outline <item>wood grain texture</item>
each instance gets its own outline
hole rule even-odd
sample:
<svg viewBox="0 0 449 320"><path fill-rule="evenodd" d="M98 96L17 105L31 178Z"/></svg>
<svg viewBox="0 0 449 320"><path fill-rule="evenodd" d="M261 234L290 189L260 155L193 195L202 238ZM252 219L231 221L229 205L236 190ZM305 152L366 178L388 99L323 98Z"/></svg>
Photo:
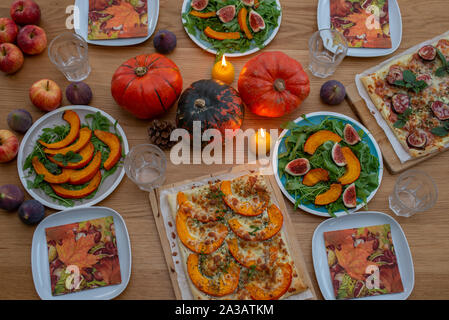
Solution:
<svg viewBox="0 0 449 320"><path fill-rule="evenodd" d="M444 153L415 166L433 177L439 189L439 200L433 209L410 218L397 218L405 232L411 248L415 266L415 287L410 299L436 299L449 298L449 264L447 227L449 223L448 207L449 153ZM99 205L110 207L122 214L129 230L133 256L132 275L127 289L120 295L118 299L171 299L175 298L147 193L141 191L129 180L125 178L116 191ZM92 72L86 82L93 88L94 96L91 106L100 108L118 120L126 133L131 147L135 145L148 142L147 131L148 122L137 120L117 106L110 93L110 81L113 73L119 64L136 55L155 52L151 39L135 47L109 48L89 45L89 54ZM30 257L31 242L34 229L21 223L15 213L0 212L0 299L37 299L31 274ZM12 109L23 108L31 112L35 121L44 114L31 105L28 96L28 90L32 83L42 78L54 79L63 89L69 84L52 64L45 53L35 57L27 57L23 69L13 76L0 75L0 129L7 129L6 116ZM298 60L306 67L308 60L308 39L316 29L316 0L281 0L283 11L283 21L278 35L266 50L281 50ZM178 48L169 56L180 67L184 80L184 86L202 78L208 78L215 58L195 46L185 33L180 22L181 0L160 0L160 14L157 29L168 29L174 32L178 38ZM399 0L403 24L403 40L396 54L414 45L449 30L449 0L413 1ZM304 113L329 110L356 117L347 102L335 107L324 105L319 99L319 89L326 80L311 77L311 93L299 110L280 118L268 120L246 112L243 128L279 128L283 122L297 118ZM321 297L313 270L311 250L311 241L314 230L323 219L292 208L293 204L287 203L288 208L298 241L305 255L305 261L317 293ZM65 30L66 6L73 4L74 0L37 0L42 9L42 26L46 31L50 40ZM231 165L175 165L168 163L166 183L172 183L229 169ZM381 62L385 57L363 59L347 57L331 78L341 81L348 86L353 83L355 74ZM388 196L392 191L396 177L385 172L380 190L368 206L370 210L382 211L394 215L388 208ZM12 183L20 185L15 161L7 164L0 164L0 184ZM0 1L0 17L9 16L10 0ZM238 74L249 57L232 60ZM174 119L176 106L167 113L164 119ZM53 214L53 210L47 210L47 214ZM69 104L64 98L63 105Z"/></svg>

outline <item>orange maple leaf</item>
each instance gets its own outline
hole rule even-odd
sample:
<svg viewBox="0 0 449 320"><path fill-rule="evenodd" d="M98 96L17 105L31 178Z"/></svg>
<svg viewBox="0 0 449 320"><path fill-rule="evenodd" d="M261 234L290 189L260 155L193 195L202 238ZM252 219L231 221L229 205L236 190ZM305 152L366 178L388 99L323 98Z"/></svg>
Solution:
<svg viewBox="0 0 449 320"><path fill-rule="evenodd" d="M115 256L111 258L105 258L101 259L99 263L95 265L95 268L100 272L103 279L107 284L116 284L121 283L121 279L120 266L118 256Z"/></svg>
<svg viewBox="0 0 449 320"><path fill-rule="evenodd" d="M373 241L368 241L358 245L358 246L354 248L353 244L345 243L341 245L341 250L335 250L338 262L353 279L364 281L365 277L364 276L366 269L369 265L377 265L367 259L372 253Z"/></svg>
<svg viewBox="0 0 449 320"><path fill-rule="evenodd" d="M57 244L56 247L59 259L67 266L70 265L76 265L81 269L90 267L95 264L98 260L98 256L87 253L95 244L94 238L95 234L90 234L80 238L76 242L75 236L72 232L72 235L62 240L62 245Z"/></svg>
<svg viewBox="0 0 449 320"><path fill-rule="evenodd" d="M111 19L107 20L106 25L106 29L117 28L121 26L124 33L132 33L135 28L140 25L140 17L138 13L132 5L127 2L123 1L118 5L114 5L110 7L103 11L103 12L113 16Z"/></svg>
<svg viewBox="0 0 449 320"><path fill-rule="evenodd" d="M73 235L73 231L77 229L78 225L78 223L74 223L70 224L48 228L46 229L46 233L47 241L51 241L51 240L55 241L59 241L64 239L70 237L70 235Z"/></svg>

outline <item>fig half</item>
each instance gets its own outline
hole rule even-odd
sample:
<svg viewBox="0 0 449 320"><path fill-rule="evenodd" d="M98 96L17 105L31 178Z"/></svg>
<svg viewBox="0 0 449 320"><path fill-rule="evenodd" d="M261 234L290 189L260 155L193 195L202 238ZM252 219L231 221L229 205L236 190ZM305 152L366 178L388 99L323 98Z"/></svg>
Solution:
<svg viewBox="0 0 449 320"><path fill-rule="evenodd" d="M302 176L306 174L310 169L310 164L308 159L304 158L299 158L294 160L293 160L288 163L285 168L285 171L289 174L293 176Z"/></svg>

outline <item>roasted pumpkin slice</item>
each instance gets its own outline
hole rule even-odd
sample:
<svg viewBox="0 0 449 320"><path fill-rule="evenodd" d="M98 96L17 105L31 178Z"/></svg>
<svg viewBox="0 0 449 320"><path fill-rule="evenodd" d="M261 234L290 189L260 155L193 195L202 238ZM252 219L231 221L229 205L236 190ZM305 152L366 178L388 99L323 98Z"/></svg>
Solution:
<svg viewBox="0 0 449 320"><path fill-rule="evenodd" d="M108 146L110 150L109 156L104 163L103 166L105 170L109 170L113 168L116 163L120 160L121 156L121 144L119 138L114 134L109 132L98 130L94 131L95 136Z"/></svg>
<svg viewBox="0 0 449 320"><path fill-rule="evenodd" d="M260 241L267 240L271 238L277 234L281 230L283 223L283 217L282 213L278 207L274 203L267 208L268 220L264 228L257 227L253 225L245 226L241 224L238 218L229 219L228 222L229 226L234 233L240 238L247 241Z"/></svg>
<svg viewBox="0 0 449 320"><path fill-rule="evenodd" d="M219 185L208 186L199 190L199 192L194 195L187 195L183 192L179 192L177 195L177 204L179 209L182 210L190 217L204 223L217 221L224 216L228 209L221 197L219 193ZM209 188L213 188L217 191L213 191Z"/></svg>
<svg viewBox="0 0 449 320"><path fill-rule="evenodd" d="M240 28L245 34L246 37L251 40L252 38L253 40L253 36L249 29L247 24L248 10L243 6L240 10L238 14L238 21Z"/></svg>
<svg viewBox="0 0 449 320"><path fill-rule="evenodd" d="M329 175L328 171L322 168L317 168L310 170L304 177L302 183L307 186L313 186L317 184L318 182L323 181L328 181L329 179Z"/></svg>
<svg viewBox="0 0 449 320"><path fill-rule="evenodd" d="M51 149L47 148L43 151L47 154L53 155L60 154L64 155L71 151L76 153L82 149L89 143L91 138L92 132L89 128L85 127L79 131L79 137L77 141L73 144L67 147L60 149Z"/></svg>
<svg viewBox="0 0 449 320"><path fill-rule="evenodd" d="M191 218L184 211L178 209L176 220L176 227L179 238L183 244L193 252L204 254L209 254L217 250L223 243L228 233L227 227L222 223L212 223L204 224L195 221Z"/></svg>
<svg viewBox="0 0 449 320"><path fill-rule="evenodd" d="M305 142L303 150L308 153L308 154L313 155L319 146L320 147L324 142L329 141L339 142L343 139L340 136L335 133L331 131L325 130L320 130L310 136L309 137Z"/></svg>
<svg viewBox="0 0 449 320"><path fill-rule="evenodd" d="M204 275L202 273L199 266L200 259L198 254L190 254L187 260L187 270L190 278L193 284L201 291L209 295L216 297L220 297L228 295L234 292L237 288L239 283L240 275L240 267L235 263L231 262L226 272L219 275L217 279L211 278Z"/></svg>
<svg viewBox="0 0 449 320"><path fill-rule="evenodd" d="M76 112L70 110L66 110L63 115L63 119L70 124L70 130L66 137L60 141L53 143L46 143L39 139L39 143L45 147L51 149L60 149L65 147L69 145L75 141L78 137L80 132L80 127L81 125L79 117Z"/></svg>
<svg viewBox="0 0 449 320"><path fill-rule="evenodd" d="M99 186L100 185L102 176L101 175L101 171L97 171L96 175L92 179L87 186L79 190L73 190L67 189L59 185L54 184L50 184L55 193L61 197L68 199L79 199L84 198L88 196L96 190Z"/></svg>
<svg viewBox="0 0 449 320"><path fill-rule="evenodd" d="M350 184L354 182L359 178L361 171L361 167L359 159L357 157L352 151L349 147L343 147L342 152L345 158L347 164L346 165L346 173L337 180L343 185L346 185Z"/></svg>
<svg viewBox="0 0 449 320"><path fill-rule="evenodd" d="M229 251L234 258L236 260L243 266L247 268L255 268L258 270L263 270L267 268L272 268L277 260L279 251L276 245L273 243L267 247L266 243L260 242L255 243L242 240L239 241L237 238L232 238L227 240Z"/></svg>
<svg viewBox="0 0 449 320"><path fill-rule="evenodd" d="M53 156L47 156L50 161L56 164L60 167L62 168L73 169L79 169L85 167L92 159L93 158L95 149L93 144L92 143L88 143L84 148L80 150L79 154L82 158L83 159L78 162L74 163L70 163L70 162L65 165L61 162L60 161L56 161Z"/></svg>
<svg viewBox="0 0 449 320"><path fill-rule="evenodd" d="M79 170L74 170L70 176L69 182L74 185L80 185L85 183L91 180L96 174L100 169L101 165L101 152L97 152L93 159L89 165L83 169Z"/></svg>
<svg viewBox="0 0 449 320"><path fill-rule="evenodd" d="M189 14L196 17L204 19L210 18L216 16L216 11L202 12L194 10L191 10Z"/></svg>
<svg viewBox="0 0 449 320"><path fill-rule="evenodd" d="M35 171L38 175L43 175L44 177L44 181L49 182L47 183L60 184L66 183L69 181L70 175L70 170L64 169L63 169L61 174L57 175L55 175L49 172L45 166L40 162L38 157L36 155L32 160L32 164Z"/></svg>
<svg viewBox="0 0 449 320"><path fill-rule="evenodd" d="M257 181L258 177L250 176L245 178L233 180L232 182L228 180L222 182L220 188L223 194L223 199L228 206L236 213L245 216L256 216L262 214L268 205L269 201L269 196L267 191L261 187L258 189ZM240 200L241 198L250 199L245 201Z"/></svg>
<svg viewBox="0 0 449 320"><path fill-rule="evenodd" d="M288 290L291 284L292 280L292 266L288 263L278 263L270 272L257 276L255 280L254 280L245 286L253 300L276 300L283 296Z"/></svg>
<svg viewBox="0 0 449 320"><path fill-rule="evenodd" d="M217 40L234 39L240 39L240 32L219 32L214 30L208 26L204 29L204 33L207 37L212 38Z"/></svg>
<svg viewBox="0 0 449 320"><path fill-rule="evenodd" d="M340 184L331 184L330 188L325 192L320 194L315 197L315 205L326 205L334 202L339 199L340 196L342 192L342 185Z"/></svg>

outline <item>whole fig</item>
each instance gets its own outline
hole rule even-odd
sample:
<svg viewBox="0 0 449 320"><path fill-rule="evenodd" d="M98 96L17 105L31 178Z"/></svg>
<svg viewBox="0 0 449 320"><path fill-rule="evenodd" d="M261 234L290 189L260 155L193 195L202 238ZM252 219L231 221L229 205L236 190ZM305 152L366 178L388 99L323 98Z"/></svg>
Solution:
<svg viewBox="0 0 449 320"><path fill-rule="evenodd" d="M76 82L69 84L69 85L66 89L66 96L70 103L74 105L89 105L92 99L92 91L90 87L90 86L83 82Z"/></svg>
<svg viewBox="0 0 449 320"><path fill-rule="evenodd" d="M9 211L13 211L15 210L23 203L24 199L24 194L23 192L18 186L9 184L8 185L4 185L0 187L0 208Z"/></svg>
<svg viewBox="0 0 449 320"><path fill-rule="evenodd" d="M159 30L153 39L153 43L155 48L158 52L163 54L167 54L173 51L175 48L177 44L177 40L175 34L170 31L166 30Z"/></svg>
<svg viewBox="0 0 449 320"><path fill-rule="evenodd" d="M43 205L39 202L35 200L28 200L24 202L23 202L21 206L19 208L18 213L20 218L25 224L32 225L39 223L44 217L45 215L45 210Z"/></svg>
<svg viewBox="0 0 449 320"><path fill-rule="evenodd" d="M7 117L7 122L10 128L15 131L22 133L25 133L31 126L33 122L32 116L31 115L27 110L21 109L17 109L10 112Z"/></svg>
<svg viewBox="0 0 449 320"><path fill-rule="evenodd" d="M337 105L341 103L344 99L346 95L346 91L344 85L340 82L336 80L329 80L322 85L320 92L320 96L323 101L327 104L332 105Z"/></svg>

